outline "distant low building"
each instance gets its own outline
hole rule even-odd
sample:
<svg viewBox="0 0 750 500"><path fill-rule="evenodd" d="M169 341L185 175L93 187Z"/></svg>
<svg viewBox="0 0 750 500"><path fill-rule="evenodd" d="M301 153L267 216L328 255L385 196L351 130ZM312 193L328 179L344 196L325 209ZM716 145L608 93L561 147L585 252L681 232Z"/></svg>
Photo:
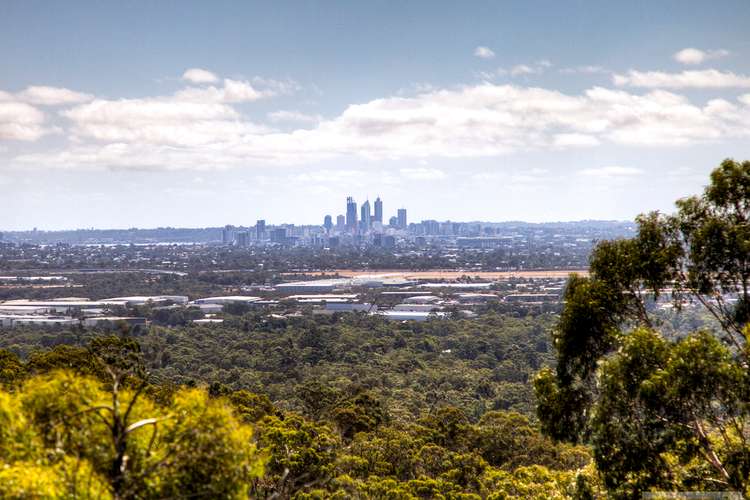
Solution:
<svg viewBox="0 0 750 500"><path fill-rule="evenodd" d="M388 320L405 321L426 321L435 318L445 318L446 314L443 312L432 312L410 311L404 311L388 310L386 311L378 311L376 314Z"/></svg>
<svg viewBox="0 0 750 500"><path fill-rule="evenodd" d="M139 317L128 317L106 316L98 317L85 318L82 322L83 325L87 327L99 327L106 326L113 327L119 323L124 323L130 326L136 326L145 325L147 322L145 318Z"/></svg>
<svg viewBox="0 0 750 500"><path fill-rule="evenodd" d="M233 303L243 303L250 304L261 300L261 297L251 296L219 296L217 297L208 297L196 299L191 303L196 304L210 304L223 305Z"/></svg>
<svg viewBox="0 0 750 500"><path fill-rule="evenodd" d="M369 303L339 302L326 302L325 309L329 311L342 312L366 312L377 311L377 306Z"/></svg>

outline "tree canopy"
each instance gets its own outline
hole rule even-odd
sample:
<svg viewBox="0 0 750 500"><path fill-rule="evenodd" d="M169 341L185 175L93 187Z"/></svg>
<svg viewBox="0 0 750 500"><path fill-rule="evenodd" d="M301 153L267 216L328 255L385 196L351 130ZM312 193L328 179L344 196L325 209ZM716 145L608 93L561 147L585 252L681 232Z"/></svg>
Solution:
<svg viewBox="0 0 750 500"><path fill-rule="evenodd" d="M544 432L558 440L590 443L605 485L615 496L637 497L646 490L734 490L750 494L750 347L750 300L748 285L750 278L750 162L725 161L711 173L710 182L702 195L680 199L675 214L648 213L637 218L638 231L634 238L599 242L591 255L589 277L571 276L564 295L565 304L552 336L558 359L556 369L542 369L534 380L538 415ZM655 313L664 308L679 310L701 308L710 314L714 321L698 330L676 336Z"/></svg>

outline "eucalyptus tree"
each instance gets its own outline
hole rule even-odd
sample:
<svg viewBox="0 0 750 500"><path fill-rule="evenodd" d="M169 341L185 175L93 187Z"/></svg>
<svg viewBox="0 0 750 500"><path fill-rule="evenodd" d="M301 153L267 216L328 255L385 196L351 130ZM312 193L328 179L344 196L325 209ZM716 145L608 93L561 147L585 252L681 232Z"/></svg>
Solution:
<svg viewBox="0 0 750 500"><path fill-rule="evenodd" d="M702 194L677 201L674 215L655 212L637 217L637 232L633 238L599 242L591 255L589 277L571 276L564 295L565 305L552 336L557 353L557 368L542 370L536 378L537 412L545 433L559 440L592 443L595 460L606 486L617 496L635 497L647 489L736 490L750 494L750 346L750 171L750 161L739 162L727 159L710 174L710 182ZM658 312L665 305L678 313L699 310L712 319L704 328L677 335L667 329Z"/></svg>

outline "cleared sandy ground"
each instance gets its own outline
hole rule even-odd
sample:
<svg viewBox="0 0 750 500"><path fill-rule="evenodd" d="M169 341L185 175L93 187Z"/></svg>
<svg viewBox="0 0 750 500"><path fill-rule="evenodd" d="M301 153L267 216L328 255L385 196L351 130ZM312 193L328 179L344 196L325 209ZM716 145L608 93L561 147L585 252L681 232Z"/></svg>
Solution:
<svg viewBox="0 0 750 500"><path fill-rule="evenodd" d="M514 278L564 278L573 272L582 275L587 275L589 271L578 269L556 270L505 271L473 271L467 270L463 271L451 270L410 271L385 269L369 270L340 269L322 272L312 272L300 273L312 276L330 276L336 274L342 277L354 277L371 275L401 277L408 279L431 280L456 280L464 276L475 277L488 280L500 280Z"/></svg>

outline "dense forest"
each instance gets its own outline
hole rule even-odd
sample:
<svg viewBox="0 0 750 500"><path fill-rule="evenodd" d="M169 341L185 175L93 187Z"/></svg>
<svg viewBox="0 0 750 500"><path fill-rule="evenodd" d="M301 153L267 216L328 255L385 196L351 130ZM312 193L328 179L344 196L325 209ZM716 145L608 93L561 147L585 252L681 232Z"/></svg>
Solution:
<svg viewBox="0 0 750 500"><path fill-rule="evenodd" d="M179 385L149 377L145 351L128 334L122 336L93 337L80 346L64 345L31 353L24 362L10 351L0 351L3 389L0 393L0 450L5 464L0 473L0 496L18 498L245 498L482 498L566 498L573 494L588 497L598 488L586 447L556 443L541 434L531 419L515 411L485 411L478 419L447 403L426 406L418 417L398 415L399 408L411 406L392 403L381 392L350 381L341 391L322 381L309 381L287 405L301 405L303 414L274 405L268 397L218 383ZM441 385L448 394L453 391L448 380Z"/></svg>
<svg viewBox="0 0 750 500"><path fill-rule="evenodd" d="M336 402L363 391L373 394L393 417L403 420L417 418L441 406L455 406L475 421L489 410L513 410L533 416L534 401L530 381L536 371L554 361L548 331L554 319L549 315L521 318L492 314L487 314L473 320L459 320L397 323L364 314L306 315L299 317L268 317L255 312L239 316L228 316L223 324L171 328L153 327L128 334L141 346L144 365L150 372L153 380L191 386L217 383L234 390L243 389L266 395L280 407L314 417L324 410L321 405ZM34 329L17 328L3 333L0 346L26 359L38 349L61 345L84 346L101 332L81 330L40 332Z"/></svg>

